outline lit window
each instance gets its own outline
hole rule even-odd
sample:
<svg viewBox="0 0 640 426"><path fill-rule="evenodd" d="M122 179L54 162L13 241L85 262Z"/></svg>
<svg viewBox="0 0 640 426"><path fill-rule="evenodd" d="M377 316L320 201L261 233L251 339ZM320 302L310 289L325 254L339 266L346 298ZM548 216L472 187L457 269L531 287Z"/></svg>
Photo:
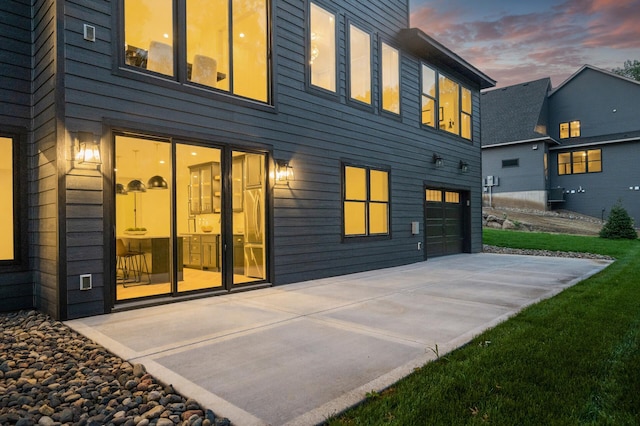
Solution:
<svg viewBox="0 0 640 426"><path fill-rule="evenodd" d="M571 174L571 153L559 153L558 156L558 171L559 175Z"/></svg>
<svg viewBox="0 0 640 426"><path fill-rule="evenodd" d="M576 121L566 122L560 123L560 139L565 139L571 137L571 138L576 137L580 137L580 121Z"/></svg>
<svg viewBox="0 0 640 426"><path fill-rule="evenodd" d="M472 139L471 132L472 103L471 91L467 88L461 87L461 94L462 98L461 107L461 116L460 114L461 123L460 136L466 139Z"/></svg>
<svg viewBox="0 0 640 426"><path fill-rule="evenodd" d="M473 106L471 90L440 74L423 64L422 71L421 123L427 126L437 128L460 136L472 141L472 116ZM438 84L436 89L436 79Z"/></svg>
<svg viewBox="0 0 640 426"><path fill-rule="evenodd" d="M357 236L389 235L389 175L387 171L353 166L344 166L344 236Z"/></svg>
<svg viewBox="0 0 640 426"><path fill-rule="evenodd" d="M350 49L349 53L350 59L350 98L370 105L371 102L371 48L370 35L350 24Z"/></svg>
<svg viewBox="0 0 640 426"><path fill-rule="evenodd" d="M459 106L459 85L445 76L439 75L439 97L438 99L441 112L440 128L454 134L459 134L459 115L460 111Z"/></svg>
<svg viewBox="0 0 640 426"><path fill-rule="evenodd" d="M400 97L399 58L399 51L382 42L382 108L385 110L396 114L400 114Z"/></svg>
<svg viewBox="0 0 640 426"><path fill-rule="evenodd" d="M445 191L445 202L448 203L459 204L460 202L460 193L456 192Z"/></svg>
<svg viewBox="0 0 640 426"><path fill-rule="evenodd" d="M2 205L2 209L0 209L0 261L15 260L14 233L14 183L13 157L14 159L13 138L0 137L0 185L3 189L0 193L0 205Z"/></svg>
<svg viewBox="0 0 640 426"><path fill-rule="evenodd" d="M436 119L436 74L434 70L424 65L422 67L422 124L432 127L435 127ZM441 120L442 116L437 119Z"/></svg>
<svg viewBox="0 0 640 426"><path fill-rule="evenodd" d="M442 191L438 190L428 189L426 191L426 201L435 202L442 202Z"/></svg>
<svg viewBox="0 0 640 426"><path fill-rule="evenodd" d="M567 152L558 154L558 174L561 175L591 173L597 173L602 171L602 156L600 148L595 150L579 151Z"/></svg>
<svg viewBox="0 0 640 426"><path fill-rule="evenodd" d="M173 8L173 0L124 0L124 28L125 56L127 64L174 77L174 62L173 27L174 23Z"/></svg>
<svg viewBox="0 0 640 426"><path fill-rule="evenodd" d="M268 0L256 0L249 2L241 0L124 0L124 26L125 64L175 78L177 58L186 62L186 76L180 77L180 81L193 83L229 92L241 96L264 102L269 100L269 43ZM186 39L186 51L174 40ZM185 15L185 22L177 18ZM174 37L174 25L177 31Z"/></svg>
<svg viewBox="0 0 640 426"><path fill-rule="evenodd" d="M335 22L335 15L310 2L310 34L309 39L310 83L315 86L334 92L336 91L336 45Z"/></svg>

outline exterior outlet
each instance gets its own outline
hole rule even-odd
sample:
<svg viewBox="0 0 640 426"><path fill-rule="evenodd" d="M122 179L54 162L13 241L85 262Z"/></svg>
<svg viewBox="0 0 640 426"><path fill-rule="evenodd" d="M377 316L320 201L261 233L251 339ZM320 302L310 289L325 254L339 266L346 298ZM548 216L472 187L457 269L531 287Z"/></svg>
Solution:
<svg viewBox="0 0 640 426"><path fill-rule="evenodd" d="M92 289L92 275L90 274L83 274L85 275L80 275L80 290L88 290Z"/></svg>
<svg viewBox="0 0 640 426"><path fill-rule="evenodd" d="M91 42L95 42L96 39L95 34L95 27L87 24L84 24L84 28L83 26L84 32L84 39Z"/></svg>
<svg viewBox="0 0 640 426"><path fill-rule="evenodd" d="M417 245L417 250L420 251L422 247L422 242L418 242Z"/></svg>

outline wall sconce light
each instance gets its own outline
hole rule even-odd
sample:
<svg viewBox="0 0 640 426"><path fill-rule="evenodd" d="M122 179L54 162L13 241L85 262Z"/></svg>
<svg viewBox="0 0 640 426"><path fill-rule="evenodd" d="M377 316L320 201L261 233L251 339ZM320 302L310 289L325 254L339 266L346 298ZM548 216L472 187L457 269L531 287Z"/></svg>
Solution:
<svg viewBox="0 0 640 426"><path fill-rule="evenodd" d="M92 132L77 132L76 139L77 140L75 154L75 161L77 164L90 165L100 165L101 163L100 147L99 140Z"/></svg>
<svg viewBox="0 0 640 426"><path fill-rule="evenodd" d="M465 162L461 160L459 164L459 169L464 173L468 172L469 167L467 162Z"/></svg>
<svg viewBox="0 0 640 426"><path fill-rule="evenodd" d="M443 158L437 154L435 153L434 153L432 158L432 162L434 163L436 167L443 167L444 163Z"/></svg>
<svg viewBox="0 0 640 426"><path fill-rule="evenodd" d="M287 161L281 160L276 160L275 173L275 178L276 184L288 184L288 182L295 180L293 169Z"/></svg>

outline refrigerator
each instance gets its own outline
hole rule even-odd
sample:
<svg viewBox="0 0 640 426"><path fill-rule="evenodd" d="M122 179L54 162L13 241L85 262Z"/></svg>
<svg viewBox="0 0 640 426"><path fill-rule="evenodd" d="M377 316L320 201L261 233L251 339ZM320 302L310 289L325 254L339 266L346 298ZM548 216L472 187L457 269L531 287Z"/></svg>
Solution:
<svg viewBox="0 0 640 426"><path fill-rule="evenodd" d="M244 216L245 220L244 227L245 236L244 243L244 255L245 275L254 278L265 279L265 255L264 250L265 242L264 223L265 219L264 204L264 192L263 188L264 176L264 156L259 154L248 154L245 161L246 173L244 196L245 205Z"/></svg>

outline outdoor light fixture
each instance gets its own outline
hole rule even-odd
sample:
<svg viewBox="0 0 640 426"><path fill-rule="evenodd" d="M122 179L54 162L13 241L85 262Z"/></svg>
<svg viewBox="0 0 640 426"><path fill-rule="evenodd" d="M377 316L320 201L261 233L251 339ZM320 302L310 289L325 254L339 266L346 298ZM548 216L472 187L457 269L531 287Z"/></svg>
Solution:
<svg viewBox="0 0 640 426"><path fill-rule="evenodd" d="M89 132L77 132L76 139L75 161L77 164L90 165L101 165L101 160L99 141L93 133Z"/></svg>
<svg viewBox="0 0 640 426"><path fill-rule="evenodd" d="M436 167L443 167L444 163L443 158L439 155L435 153L434 153L432 158L432 162L434 163Z"/></svg>
<svg viewBox="0 0 640 426"><path fill-rule="evenodd" d="M295 180L294 176L293 169L287 161L281 160L276 160L275 173L275 179L276 183L287 184L291 181Z"/></svg>
<svg viewBox="0 0 640 426"><path fill-rule="evenodd" d="M464 173L468 172L468 163L461 160L459 164L459 169Z"/></svg>

